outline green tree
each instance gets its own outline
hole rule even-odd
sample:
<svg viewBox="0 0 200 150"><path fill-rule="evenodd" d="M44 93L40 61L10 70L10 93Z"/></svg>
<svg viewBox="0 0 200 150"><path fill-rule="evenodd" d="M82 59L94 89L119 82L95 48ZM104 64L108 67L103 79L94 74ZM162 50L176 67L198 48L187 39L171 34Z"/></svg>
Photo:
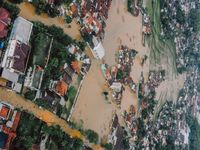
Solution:
<svg viewBox="0 0 200 150"><path fill-rule="evenodd" d="M74 100L77 92L77 90L74 86L70 86L68 93L68 99L69 99L72 104Z"/></svg>
<svg viewBox="0 0 200 150"><path fill-rule="evenodd" d="M127 150L130 148L128 139L123 139L122 143L123 142L124 149Z"/></svg>
<svg viewBox="0 0 200 150"><path fill-rule="evenodd" d="M64 36L64 32L63 29L54 25L50 26L48 28L48 32L49 34L50 32L51 36L52 34L55 39L59 39L63 37Z"/></svg>
<svg viewBox="0 0 200 150"><path fill-rule="evenodd" d="M30 91L27 91L24 95L25 98L30 100L34 100L34 99L36 95L36 91L32 90L28 90Z"/></svg>
<svg viewBox="0 0 200 150"><path fill-rule="evenodd" d="M67 15L65 19L65 21L68 25L69 24L72 22L72 17L71 17Z"/></svg>
<svg viewBox="0 0 200 150"><path fill-rule="evenodd" d="M91 143L93 143L97 144L99 142L99 138L98 134L94 131L89 129L88 131L87 129L85 133L88 139Z"/></svg>
<svg viewBox="0 0 200 150"><path fill-rule="evenodd" d="M73 141L73 149L76 150L82 150L83 146L83 144L84 144L82 140L80 139L75 138Z"/></svg>
<svg viewBox="0 0 200 150"><path fill-rule="evenodd" d="M197 119L196 118L192 116L191 111L189 110L186 117L187 124L188 124L190 128L189 139L189 149L191 150L195 150L199 149L200 145L200 126Z"/></svg>
<svg viewBox="0 0 200 150"><path fill-rule="evenodd" d="M59 15L59 12L56 6L51 4L47 4L45 8L46 13L47 12L49 16L53 18Z"/></svg>
<svg viewBox="0 0 200 150"><path fill-rule="evenodd" d="M72 0L64 0L64 2L65 4L70 5L72 2Z"/></svg>
<svg viewBox="0 0 200 150"><path fill-rule="evenodd" d="M16 5L15 5L5 2L3 3L3 7L9 11L11 18L11 19L15 20L13 19L17 19L16 18L20 12L19 6L18 8Z"/></svg>
<svg viewBox="0 0 200 150"><path fill-rule="evenodd" d="M57 68L59 64L58 58L52 58L49 65L51 65L53 67Z"/></svg>
<svg viewBox="0 0 200 150"><path fill-rule="evenodd" d="M23 2L23 0L13 0L12 2L19 4Z"/></svg>
<svg viewBox="0 0 200 150"><path fill-rule="evenodd" d="M102 146L106 149L104 150L112 150L113 149L113 145L111 143L107 143Z"/></svg>
<svg viewBox="0 0 200 150"><path fill-rule="evenodd" d="M200 12L200 8L195 8L197 9L192 9L189 14L189 18L188 16L189 20L189 24L192 28L193 26L193 31L195 32L199 32L200 30L200 17L199 16Z"/></svg>
<svg viewBox="0 0 200 150"><path fill-rule="evenodd" d="M46 4L45 0L33 0L32 3L35 7L36 8L36 12L39 16L43 11L44 13L46 6Z"/></svg>
<svg viewBox="0 0 200 150"><path fill-rule="evenodd" d="M29 136L27 136L25 141L24 144L27 149L31 149L33 144L34 144L35 139L34 141L33 137Z"/></svg>

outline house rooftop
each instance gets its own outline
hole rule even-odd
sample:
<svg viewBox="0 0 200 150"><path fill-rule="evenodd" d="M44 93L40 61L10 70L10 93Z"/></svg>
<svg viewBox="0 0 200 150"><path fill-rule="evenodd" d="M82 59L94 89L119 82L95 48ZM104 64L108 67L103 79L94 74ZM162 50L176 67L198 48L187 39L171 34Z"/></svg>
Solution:
<svg viewBox="0 0 200 150"><path fill-rule="evenodd" d="M10 39L15 39L20 41L26 44L30 43L29 42L30 37L32 30L33 24L29 21L21 17L19 17L15 20L11 34Z"/></svg>
<svg viewBox="0 0 200 150"><path fill-rule="evenodd" d="M17 43L15 49L13 57L14 57L14 62L12 68L17 71L23 73L24 73L26 69L29 56L30 52L30 46L27 45L23 43Z"/></svg>
<svg viewBox="0 0 200 150"><path fill-rule="evenodd" d="M9 12L5 9L4 8L0 8L0 38L2 38L6 37L8 32L7 27L10 23L11 20Z"/></svg>
<svg viewBox="0 0 200 150"><path fill-rule="evenodd" d="M3 105L1 108L0 113L0 117L4 119L8 118L9 112L10 112L10 108L7 106Z"/></svg>
<svg viewBox="0 0 200 150"><path fill-rule="evenodd" d="M65 96L67 93L68 87L67 83L66 83L63 81L58 81L57 85L56 86L56 92L60 94L61 96Z"/></svg>

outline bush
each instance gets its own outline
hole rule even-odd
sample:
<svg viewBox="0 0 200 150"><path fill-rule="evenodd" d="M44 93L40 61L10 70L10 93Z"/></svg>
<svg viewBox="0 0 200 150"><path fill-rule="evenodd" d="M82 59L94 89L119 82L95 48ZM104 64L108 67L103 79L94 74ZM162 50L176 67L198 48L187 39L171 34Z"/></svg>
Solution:
<svg viewBox="0 0 200 150"><path fill-rule="evenodd" d="M3 3L3 7L9 11L11 18L11 19L15 20L13 19L17 19L16 18L20 12L19 6L18 8L16 5L15 5L5 2Z"/></svg>
<svg viewBox="0 0 200 150"><path fill-rule="evenodd" d="M89 142L97 144L99 142L99 138L98 134L94 131L89 129L88 131L87 129L85 133L87 138L88 138Z"/></svg>
<svg viewBox="0 0 200 150"><path fill-rule="evenodd" d="M36 99L35 102L37 105L42 107L51 111L52 107L51 107L50 103L49 103L46 101L42 99Z"/></svg>
<svg viewBox="0 0 200 150"><path fill-rule="evenodd" d="M36 91L31 90L27 92L24 94L24 96L25 98L30 100L34 100L36 95Z"/></svg>
<svg viewBox="0 0 200 150"><path fill-rule="evenodd" d="M47 4L45 8L45 10L48 14L49 16L53 18L59 15L59 11L58 10L55 6L56 5L53 5Z"/></svg>
<svg viewBox="0 0 200 150"><path fill-rule="evenodd" d="M22 3L24 1L22 0L14 0L11 2L18 4Z"/></svg>
<svg viewBox="0 0 200 150"><path fill-rule="evenodd" d="M72 18L71 17L67 15L65 21L68 25L69 24L72 22Z"/></svg>
<svg viewBox="0 0 200 150"><path fill-rule="evenodd" d="M68 98L71 103L73 103L74 100L77 92L76 88L73 86L72 85L69 89L68 94Z"/></svg>
<svg viewBox="0 0 200 150"><path fill-rule="evenodd" d="M102 146L106 149L104 150L112 150L113 149L113 145L111 143L107 143L104 145Z"/></svg>

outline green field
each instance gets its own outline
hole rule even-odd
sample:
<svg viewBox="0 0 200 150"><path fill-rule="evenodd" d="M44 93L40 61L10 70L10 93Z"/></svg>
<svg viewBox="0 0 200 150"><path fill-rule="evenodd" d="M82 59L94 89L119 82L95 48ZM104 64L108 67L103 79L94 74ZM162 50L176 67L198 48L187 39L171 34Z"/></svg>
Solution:
<svg viewBox="0 0 200 150"><path fill-rule="evenodd" d="M147 41L151 51L150 52L150 60L151 68L155 69L156 66L166 65L167 67L165 68L168 76L175 76L177 75L176 66L176 53L175 44L173 38L169 40L169 39L162 38L160 34L161 32L160 9L160 0L155 0L157 1L151 0L149 0L147 6L147 10L149 15L150 15L152 22L152 33L148 38L147 36Z"/></svg>
<svg viewBox="0 0 200 150"><path fill-rule="evenodd" d="M48 36L48 35L41 33L37 35L34 41L35 43L34 42L33 53L33 63L36 65L38 65L42 67L45 67L47 61L47 57L49 52L49 46L51 41L51 37Z"/></svg>

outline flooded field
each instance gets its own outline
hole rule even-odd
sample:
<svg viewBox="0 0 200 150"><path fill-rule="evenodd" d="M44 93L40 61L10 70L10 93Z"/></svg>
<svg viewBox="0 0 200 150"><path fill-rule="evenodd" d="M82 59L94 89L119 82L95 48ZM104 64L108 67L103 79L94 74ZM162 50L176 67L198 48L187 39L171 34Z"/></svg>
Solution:
<svg viewBox="0 0 200 150"><path fill-rule="evenodd" d="M20 4L19 7L21 10L21 11L19 15L25 18L26 19L33 21L39 21L47 25L55 25L59 27L63 28L64 32L73 38L78 39L80 39L80 33L79 31L80 27L75 21L74 19L71 25L70 23L71 27L70 29L67 24L65 22L63 17L50 18L47 14L41 14L40 16L35 13L35 9L33 5L27 2L24 2Z"/></svg>

